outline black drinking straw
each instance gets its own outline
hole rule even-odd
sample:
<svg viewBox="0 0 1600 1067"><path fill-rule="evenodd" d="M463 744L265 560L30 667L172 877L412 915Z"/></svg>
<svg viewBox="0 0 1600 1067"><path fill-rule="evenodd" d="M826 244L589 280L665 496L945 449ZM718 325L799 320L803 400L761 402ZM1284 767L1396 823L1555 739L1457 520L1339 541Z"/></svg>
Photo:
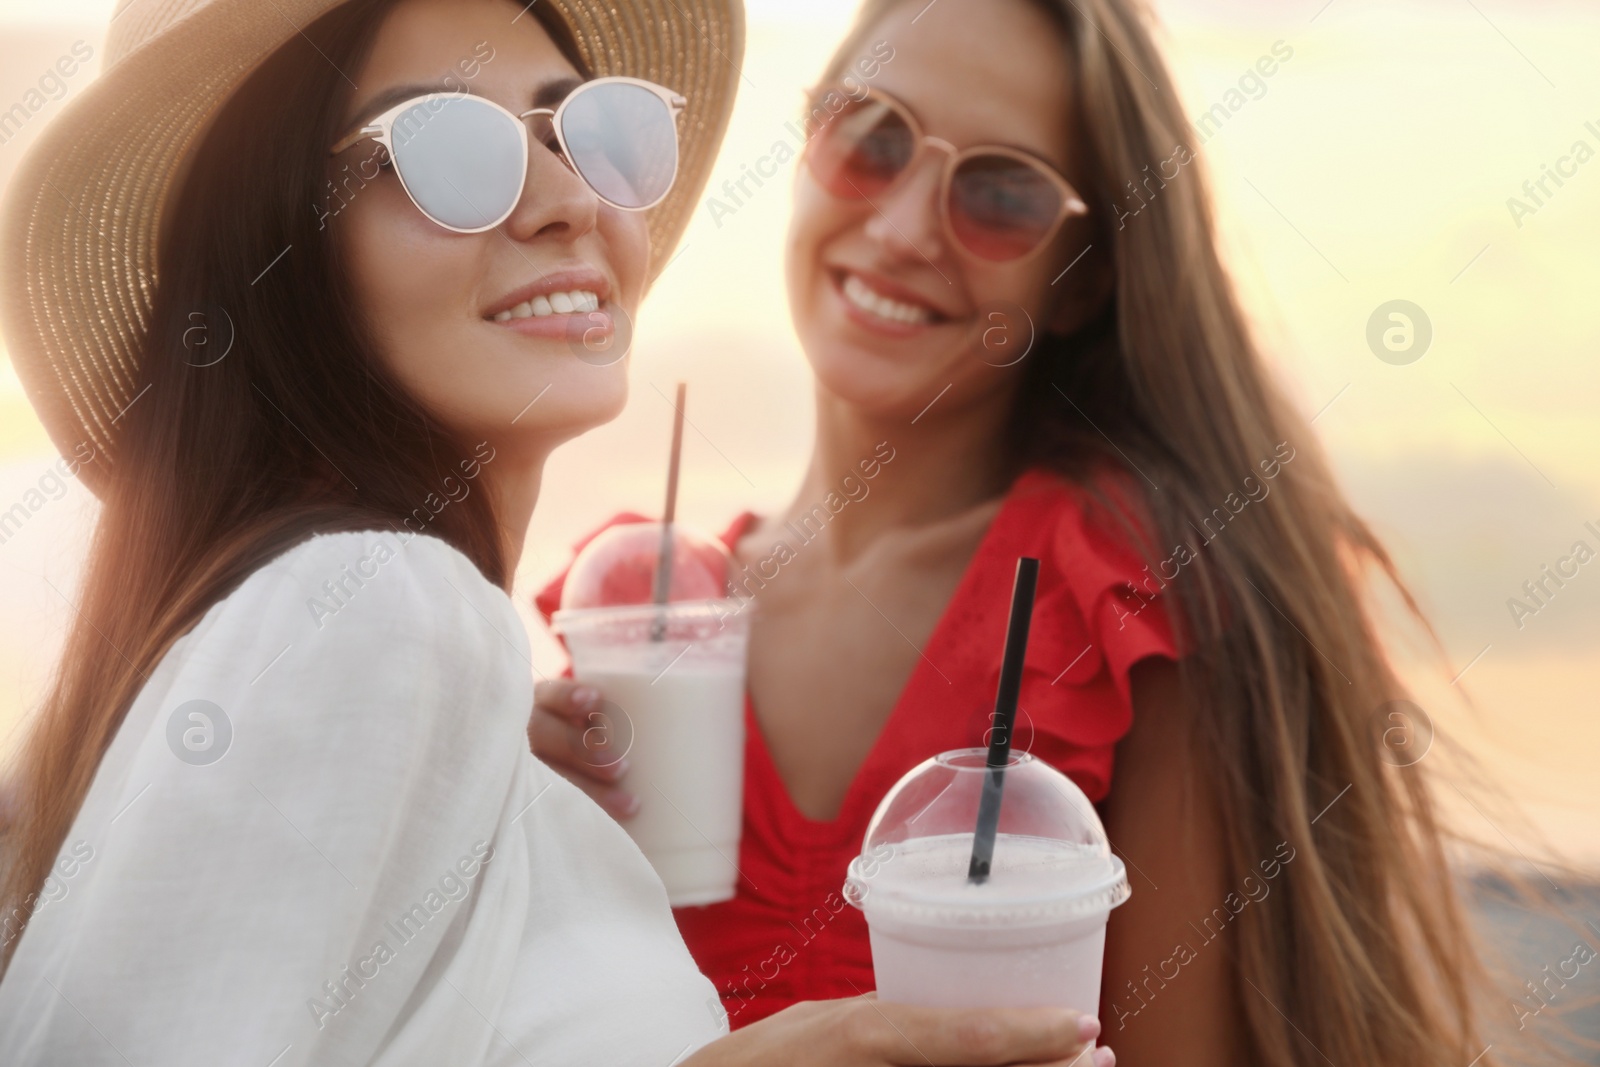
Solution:
<svg viewBox="0 0 1600 1067"><path fill-rule="evenodd" d="M1040 562L1037 558L1019 557L1017 565L995 708L994 719L968 875L969 883L982 884L989 875L999 823L1005 772L1009 757Z"/></svg>
<svg viewBox="0 0 1600 1067"><path fill-rule="evenodd" d="M672 526L675 520L675 509L678 487L684 413L686 398L686 383L679 382L676 391L675 414L670 454L668 478L657 569L654 578L652 603L665 606L669 598L673 552ZM666 622L664 613L658 613L651 627L651 640L660 641L665 638Z"/></svg>

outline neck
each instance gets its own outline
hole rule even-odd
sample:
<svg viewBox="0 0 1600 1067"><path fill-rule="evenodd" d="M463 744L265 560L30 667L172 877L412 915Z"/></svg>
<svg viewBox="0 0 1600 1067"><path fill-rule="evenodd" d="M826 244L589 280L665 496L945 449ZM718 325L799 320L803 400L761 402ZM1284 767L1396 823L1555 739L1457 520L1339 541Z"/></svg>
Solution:
<svg viewBox="0 0 1600 1067"><path fill-rule="evenodd" d="M550 449L517 452L505 447L491 465L485 466L484 477L491 494L506 570L508 589L513 584L542 481L542 470Z"/></svg>
<svg viewBox="0 0 1600 1067"><path fill-rule="evenodd" d="M798 521L834 495L836 511L827 523L821 540L835 559L850 560L887 529L930 525L960 514L1005 492L1012 477L1002 444L1013 397L1008 390L959 405L951 401L942 413L937 404L911 423L902 417L880 418L818 387L815 447L797 495L783 514L784 521ZM872 504L860 506L870 496Z"/></svg>

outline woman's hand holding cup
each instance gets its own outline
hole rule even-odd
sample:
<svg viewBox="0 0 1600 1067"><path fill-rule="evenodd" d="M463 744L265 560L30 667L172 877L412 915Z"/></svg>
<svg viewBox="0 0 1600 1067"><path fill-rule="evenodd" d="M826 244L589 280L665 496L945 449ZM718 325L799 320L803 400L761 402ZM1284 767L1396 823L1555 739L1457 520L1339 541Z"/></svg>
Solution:
<svg viewBox="0 0 1600 1067"><path fill-rule="evenodd" d="M1050 1065L1054 1067L1111 1067L1115 1059L1109 1048L1091 1049L1101 1027L1097 1019L1061 1008L937 1009L877 1001L875 993L855 998L797 1004L706 1046L685 1062L683 1067L738 1067L779 1063L794 1067L983 1067L990 1065Z"/></svg>
<svg viewBox="0 0 1600 1067"><path fill-rule="evenodd" d="M537 682L535 689L535 701L528 725L528 735L533 754L581 789L616 819L625 819L635 814L640 803L637 796L618 785L629 769L626 757L614 749L615 732L604 710L604 695L594 688L565 678Z"/></svg>

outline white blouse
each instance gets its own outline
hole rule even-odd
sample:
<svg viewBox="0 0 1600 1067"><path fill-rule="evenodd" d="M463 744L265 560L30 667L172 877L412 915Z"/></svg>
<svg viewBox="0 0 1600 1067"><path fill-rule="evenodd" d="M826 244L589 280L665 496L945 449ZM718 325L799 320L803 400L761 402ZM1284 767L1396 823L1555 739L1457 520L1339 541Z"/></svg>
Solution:
<svg viewBox="0 0 1600 1067"><path fill-rule="evenodd" d="M590 799L531 756L525 731L533 700L527 635L511 601L452 546L430 536L370 531L316 535L260 568L177 642L148 678L102 762L0 988L0 1064L145 1065L628 1065L667 1067L727 1030L713 985L699 973L678 933L661 883L626 833Z"/></svg>

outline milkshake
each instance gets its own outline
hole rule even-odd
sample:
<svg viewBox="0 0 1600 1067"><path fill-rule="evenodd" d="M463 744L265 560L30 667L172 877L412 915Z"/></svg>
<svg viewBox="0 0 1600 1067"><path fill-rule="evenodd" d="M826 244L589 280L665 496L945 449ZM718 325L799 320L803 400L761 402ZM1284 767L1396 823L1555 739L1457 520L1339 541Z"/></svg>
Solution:
<svg viewBox="0 0 1600 1067"><path fill-rule="evenodd" d="M967 877L987 753L982 748L943 753L909 772L886 796L869 826L862 854L851 863L844 895L864 912L868 924L878 996L887 1001L942 1007L1058 1006L1098 1016L1105 929L1109 911L1131 895L1122 861L1111 853L1100 822L1088 800L1071 780L1027 754L1009 755L1004 799L989 877L979 884Z"/></svg>
<svg viewBox="0 0 1600 1067"><path fill-rule="evenodd" d="M659 523L614 527L585 548L573 565L553 627L571 654L575 678L602 693L608 763L626 757L631 767L626 782L640 800L639 812L621 823L662 878L672 906L701 905L730 899L735 894L741 825L745 732L745 658L749 619L748 602L727 596L728 555L721 545L677 526L671 532L674 541L671 586L666 603L651 602L655 560L662 535Z"/></svg>

